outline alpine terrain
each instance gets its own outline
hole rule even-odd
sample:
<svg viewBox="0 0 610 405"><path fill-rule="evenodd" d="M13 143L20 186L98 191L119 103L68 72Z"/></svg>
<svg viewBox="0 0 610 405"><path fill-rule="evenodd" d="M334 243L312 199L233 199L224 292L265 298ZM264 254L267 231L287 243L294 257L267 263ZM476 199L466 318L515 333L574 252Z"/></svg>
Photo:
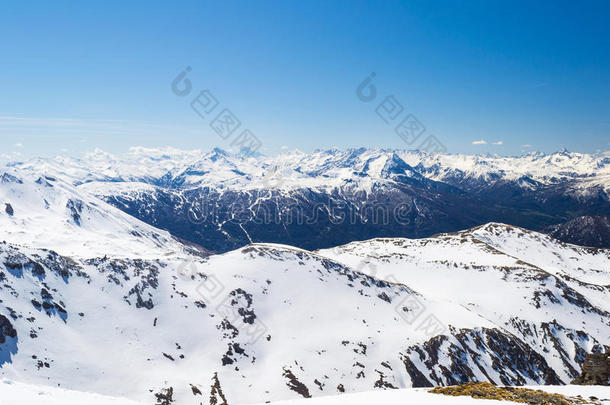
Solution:
<svg viewBox="0 0 610 405"><path fill-rule="evenodd" d="M171 149L148 149L139 147L117 157L99 150L80 159L62 157L19 162L10 164L35 176L41 174L62 179L81 190L96 196L140 220L215 252L226 252L254 242L283 243L312 250L378 237L425 237L442 232L453 232L489 222L500 222L553 233L549 226L559 224L583 215L610 215L610 155L571 153L564 150L553 154L532 153L518 157L446 155L414 151L371 149L329 150L310 153L292 152L274 157L251 157L231 154L217 148L209 153ZM570 239L559 238L572 243L610 248L603 226L592 230L593 235L570 231Z"/></svg>
<svg viewBox="0 0 610 405"><path fill-rule="evenodd" d="M290 154L276 158L242 158L216 150L209 154L138 149L121 159L98 151L84 159L39 159L5 165L0 174L0 377L8 390L30 391L37 386L55 387L50 396L82 391L147 404L246 404L401 388L453 385L475 380L505 385L566 385L579 375L585 354L610 350L610 250L564 243L546 234L495 221L469 226L495 216L543 225L581 210L594 215L608 208L608 158L574 154L523 157L522 173L509 172L501 157L438 157L411 152L363 150ZM379 203L394 221L385 223L358 210L367 202ZM318 212L317 222L287 222L287 209ZM358 219L354 220L322 203L330 197ZM274 219L256 223L256 207L268 207ZM491 193L483 191L481 176L494 179ZM500 201L500 189L512 194L511 204ZM456 174L466 165L473 166L469 173ZM441 226L454 231L433 235ZM521 216L519 204L532 208ZM238 217L237 206L251 214ZM564 166L577 163L569 174ZM202 201L214 208L206 213Z"/></svg>

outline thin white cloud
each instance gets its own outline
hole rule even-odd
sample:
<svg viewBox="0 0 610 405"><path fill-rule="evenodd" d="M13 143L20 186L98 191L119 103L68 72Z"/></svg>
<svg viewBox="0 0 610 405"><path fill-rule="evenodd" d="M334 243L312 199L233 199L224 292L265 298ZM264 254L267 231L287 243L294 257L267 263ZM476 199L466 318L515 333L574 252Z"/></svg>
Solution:
<svg viewBox="0 0 610 405"><path fill-rule="evenodd" d="M24 147L23 146L23 144L21 143L16 143L14 146L18 148Z"/></svg>
<svg viewBox="0 0 610 405"><path fill-rule="evenodd" d="M472 144L475 145L483 145L487 144L487 141L483 140L476 140L478 141L473 141Z"/></svg>
<svg viewBox="0 0 610 405"><path fill-rule="evenodd" d="M284 145L282 145L281 148L283 150L285 150L289 148L288 146Z"/></svg>
<svg viewBox="0 0 610 405"><path fill-rule="evenodd" d="M493 142L493 145L503 145L503 141L496 141L498 142Z"/></svg>
<svg viewBox="0 0 610 405"><path fill-rule="evenodd" d="M190 135L201 135L201 129L196 127L167 125L148 122L135 122L124 120L96 119L66 118L47 118L33 117L14 114L0 114L0 136L5 134L16 135L29 135L33 134L54 136L59 135L95 135L126 136L155 136L163 134L179 132Z"/></svg>
<svg viewBox="0 0 610 405"><path fill-rule="evenodd" d="M524 147L529 148L533 146L530 144L524 144L520 146Z"/></svg>

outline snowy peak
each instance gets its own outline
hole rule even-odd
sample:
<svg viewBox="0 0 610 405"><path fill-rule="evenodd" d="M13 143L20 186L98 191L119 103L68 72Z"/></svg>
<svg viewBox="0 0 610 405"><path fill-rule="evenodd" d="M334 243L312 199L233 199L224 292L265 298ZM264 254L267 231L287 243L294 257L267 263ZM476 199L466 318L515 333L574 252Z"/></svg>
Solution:
<svg viewBox="0 0 610 405"><path fill-rule="evenodd" d="M392 153L390 157L388 157L386 162L381 172L381 177L395 179L398 181L403 182L409 179L420 181L425 181L426 179L412 167L399 157L396 153Z"/></svg>
<svg viewBox="0 0 610 405"><path fill-rule="evenodd" d="M610 187L610 169L608 152L601 154L585 154L564 151L551 154L534 153L516 157L451 155L430 155L422 153L402 152L401 156L409 163L421 169L423 174L440 181L448 181L457 183L476 180L488 182L493 180L512 181L527 178L545 185L568 181L579 181L586 178L593 179L593 183L603 186L607 191Z"/></svg>
<svg viewBox="0 0 610 405"><path fill-rule="evenodd" d="M481 241L508 255L521 258L528 263L547 270L553 274L577 279L582 282L602 286L610 286L610 273L608 266L610 262L610 250L585 247L567 244L544 234L504 224L490 223L472 230L472 235Z"/></svg>
<svg viewBox="0 0 610 405"><path fill-rule="evenodd" d="M366 187L370 180L381 181L388 179L399 181L406 178L421 181L423 177L457 186L480 188L484 184L488 187L497 182L514 182L523 188L537 189L544 185L572 182L578 185L575 192L584 192L598 185L607 191L610 187L610 154L583 154L564 151L552 154L533 153L517 157L466 155L432 154L416 151L373 149L362 148L358 149L317 151L312 153L292 152L272 157L259 156L246 158L217 148L206 154L199 151L182 151L172 148L154 149L134 147L127 154L113 155L97 149L82 159L59 157L52 159L36 159L14 165L54 177L58 176L76 184L93 181L143 182L152 184L191 187L199 186L244 189L267 187L267 183L263 180L268 169L282 168L282 187L298 188L305 187L336 187L348 181ZM371 179L367 180L362 178L363 174Z"/></svg>
<svg viewBox="0 0 610 405"><path fill-rule="evenodd" d="M173 259L146 260L121 258L69 259L40 250L0 244L0 266L2 273L3 306L0 311L17 340L17 347L6 357L0 357L0 375L28 382L58 385L71 389L83 388L108 395L123 396L153 404L155 394L167 393L170 387L175 401L186 404L213 403L210 398L222 393L231 404L299 397L302 391L293 385L299 380L315 395L336 392L340 384L348 393L371 387L380 379L398 385L400 376L400 350L406 345L395 337L408 333L414 342L428 339L424 331L410 331L393 309L411 297L428 304L428 299L401 285L379 280L312 253L288 247L269 245L254 245L222 255L184 261ZM475 318L463 310L459 310L470 323L475 324ZM126 358L130 359L130 368L116 367ZM325 381L318 394L314 380ZM386 362L391 369L376 373ZM67 353L78 354L78 363ZM134 368L138 371L124 384Z"/></svg>
<svg viewBox="0 0 610 405"><path fill-rule="evenodd" d="M273 157L244 157L216 149L204 154L199 151L186 152L170 149L157 151L134 147L128 154L115 156L99 151L81 160L61 158L16 164L15 168L37 176L44 175L64 180L145 222L214 251L223 252L254 242L281 242L309 249L322 248L381 235L417 237L458 230L493 221L510 223L532 229L540 229L578 215L603 215L610 209L610 166L605 163L609 156L566 153L548 155L536 154L513 157L426 154L422 152L363 148L343 150L335 149L310 153L292 152ZM297 222L316 220L318 227L301 227ZM208 202L213 202L213 211L198 212ZM337 207L350 211L337 213ZM189 215L201 218L192 222ZM337 218L356 218L348 221Z"/></svg>

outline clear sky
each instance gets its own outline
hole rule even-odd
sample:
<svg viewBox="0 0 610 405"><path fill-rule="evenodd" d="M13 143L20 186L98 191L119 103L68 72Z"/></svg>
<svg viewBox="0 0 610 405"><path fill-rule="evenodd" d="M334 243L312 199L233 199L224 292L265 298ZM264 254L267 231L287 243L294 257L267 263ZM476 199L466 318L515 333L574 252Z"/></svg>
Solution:
<svg viewBox="0 0 610 405"><path fill-rule="evenodd" d="M535 150L552 152L564 147L572 151L590 152L610 150L610 2L516 1L299 1L214 1L170 2L101 1L97 2L29 1L2 1L0 9L0 153L29 155L78 154L96 147L118 153L134 145L209 149L215 146L231 150L231 138L223 139L209 126L216 113L227 107L241 123L239 130L248 129L262 141L261 152L273 155L284 149L303 149L360 147L411 148L394 131L395 124L410 113L452 153L497 153L510 155ZM203 119L191 109L190 102L205 88L218 100L218 107ZM402 107L401 116L386 124L376 112L377 106L390 94ZM192 90L188 96L176 96L171 89L171 81L188 66ZM365 103L356 96L356 87L373 71L377 98Z"/></svg>

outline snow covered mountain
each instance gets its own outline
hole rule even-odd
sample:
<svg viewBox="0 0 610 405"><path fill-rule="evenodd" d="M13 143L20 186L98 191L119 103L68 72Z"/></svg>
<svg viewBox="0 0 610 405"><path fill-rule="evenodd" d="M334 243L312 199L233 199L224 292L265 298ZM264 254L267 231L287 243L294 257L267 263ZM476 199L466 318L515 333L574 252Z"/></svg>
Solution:
<svg viewBox="0 0 610 405"><path fill-rule="evenodd" d="M1 239L15 243L51 249L66 255L80 255L93 256L116 255L127 257L156 257L164 253L185 251L185 247L167 232L159 230L132 217L112 206L80 190L58 177L53 177L42 174L30 175L25 171L12 168L0 173L0 228L2 232Z"/></svg>
<svg viewBox="0 0 610 405"><path fill-rule="evenodd" d="M203 158L180 151L159 152L137 150L133 167L98 151L90 160L40 160L8 165L0 174L0 378L122 398L143 403L218 404L251 403L396 388L454 384L469 381L490 381L500 384L563 384L578 376L585 353L610 347L610 250L573 246L522 228L495 223L421 239L377 238L353 243L353 236L385 232L392 227L361 212L360 222L338 221L342 213L320 203L329 195L351 204L383 200L388 210L410 200L412 210L399 211L393 219L411 219L429 232L417 218L423 216L435 224L443 218L458 227L460 211L483 199L458 187L426 176L394 152L358 150L330 157L321 152L296 159L290 155L273 160L291 162L273 168L270 173L290 173L267 181L271 159L241 159L216 150ZM327 222L296 223L239 221L234 207L246 197L275 206L327 209ZM219 235L239 248L217 255L130 216L131 204L137 203L140 217L159 219L164 209L168 222L183 219L197 228L202 240L214 241ZM328 249L306 250L286 245L252 242L256 239L272 239L280 223L296 242L321 234L314 247L349 239L349 243ZM207 221L192 203L213 196L207 203L234 217ZM246 241L235 236L240 228Z"/></svg>
<svg viewBox="0 0 610 405"><path fill-rule="evenodd" d="M610 338L609 308L610 276L608 269L609 251L566 245L541 234L501 224L488 224L468 231L417 240L401 239L376 239L321 251L323 255L382 279L404 283L426 296L446 300L475 312L504 331L516 337L538 353L544 353L546 361L563 382L570 381L584 353L597 344L607 345ZM467 375L473 370L477 377L477 356L473 356L471 370L463 371L456 363L470 356L469 344L473 336L457 337L457 341L439 337L412 351L412 358L427 365L430 371L421 375L421 384L439 385L456 383L455 372ZM452 353L446 360L439 361L446 352ZM453 315L440 313L437 317L447 316L450 320ZM591 315L591 324L586 320Z"/></svg>
<svg viewBox="0 0 610 405"><path fill-rule="evenodd" d="M423 239L376 239L314 252L283 245L252 244L221 255L206 255L127 215L58 178L31 176L25 168L15 168L3 177L1 201L13 208L0 213L4 243L0 244L0 376L21 382L120 397L145 403L215 404L260 402L392 388L439 385L478 380L507 384L565 384L578 374L584 353L610 346L610 251L566 245L544 235L500 224L490 224L462 232Z"/></svg>
<svg viewBox="0 0 610 405"><path fill-rule="evenodd" d="M548 185L568 180L589 179L583 183L583 188L591 184L601 186L607 190L610 186L610 152L598 154L586 154L569 152L565 150L552 154L532 153L516 157L505 157L494 155L430 154L420 151L415 151L359 148L344 150L334 149L306 153L295 151L272 157L262 156L255 158L232 154L217 148L208 153L198 150L186 151L170 148L155 149L139 147L131 147L127 154L113 155L98 149L80 159L59 156L53 159L35 159L23 162L14 162L9 165L65 176L85 182L96 181L135 181L147 183L172 183L190 187L203 186L223 186L229 188L268 188L274 184L292 188L325 186L332 188L365 175L374 180L388 177L392 174L403 174L403 168L408 171L407 176L422 178L421 172L426 178L451 183L458 183L457 177L464 183L479 181L490 183L497 181L516 181L525 178L537 183ZM265 175L275 179L264 179Z"/></svg>
<svg viewBox="0 0 610 405"><path fill-rule="evenodd" d="M610 187L610 152L599 154L572 153L565 150L551 154L546 154L538 152L526 154L518 157L511 157L470 155L430 154L418 152L407 152L400 155L403 159L414 166L429 178L454 184L461 184L467 189L483 189L501 183L512 182L524 188L536 188L542 186L550 186L560 184L569 184L572 193L584 195L591 194L591 190L601 189L607 192Z"/></svg>
<svg viewBox="0 0 610 405"><path fill-rule="evenodd" d="M213 251L224 252L255 242L285 243L307 249L317 249L375 237L425 237L441 232L450 232L494 221L536 229L563 222L579 215L607 215L610 210L610 157L608 153L596 155L562 152L547 155L538 153L517 157L441 155L420 152L370 149L332 150L309 153L293 152L273 157L241 157L216 149L210 152L132 148L126 155L116 156L97 150L81 159L64 158L42 159L10 164L14 169L63 179L81 190L97 196L138 219Z"/></svg>

